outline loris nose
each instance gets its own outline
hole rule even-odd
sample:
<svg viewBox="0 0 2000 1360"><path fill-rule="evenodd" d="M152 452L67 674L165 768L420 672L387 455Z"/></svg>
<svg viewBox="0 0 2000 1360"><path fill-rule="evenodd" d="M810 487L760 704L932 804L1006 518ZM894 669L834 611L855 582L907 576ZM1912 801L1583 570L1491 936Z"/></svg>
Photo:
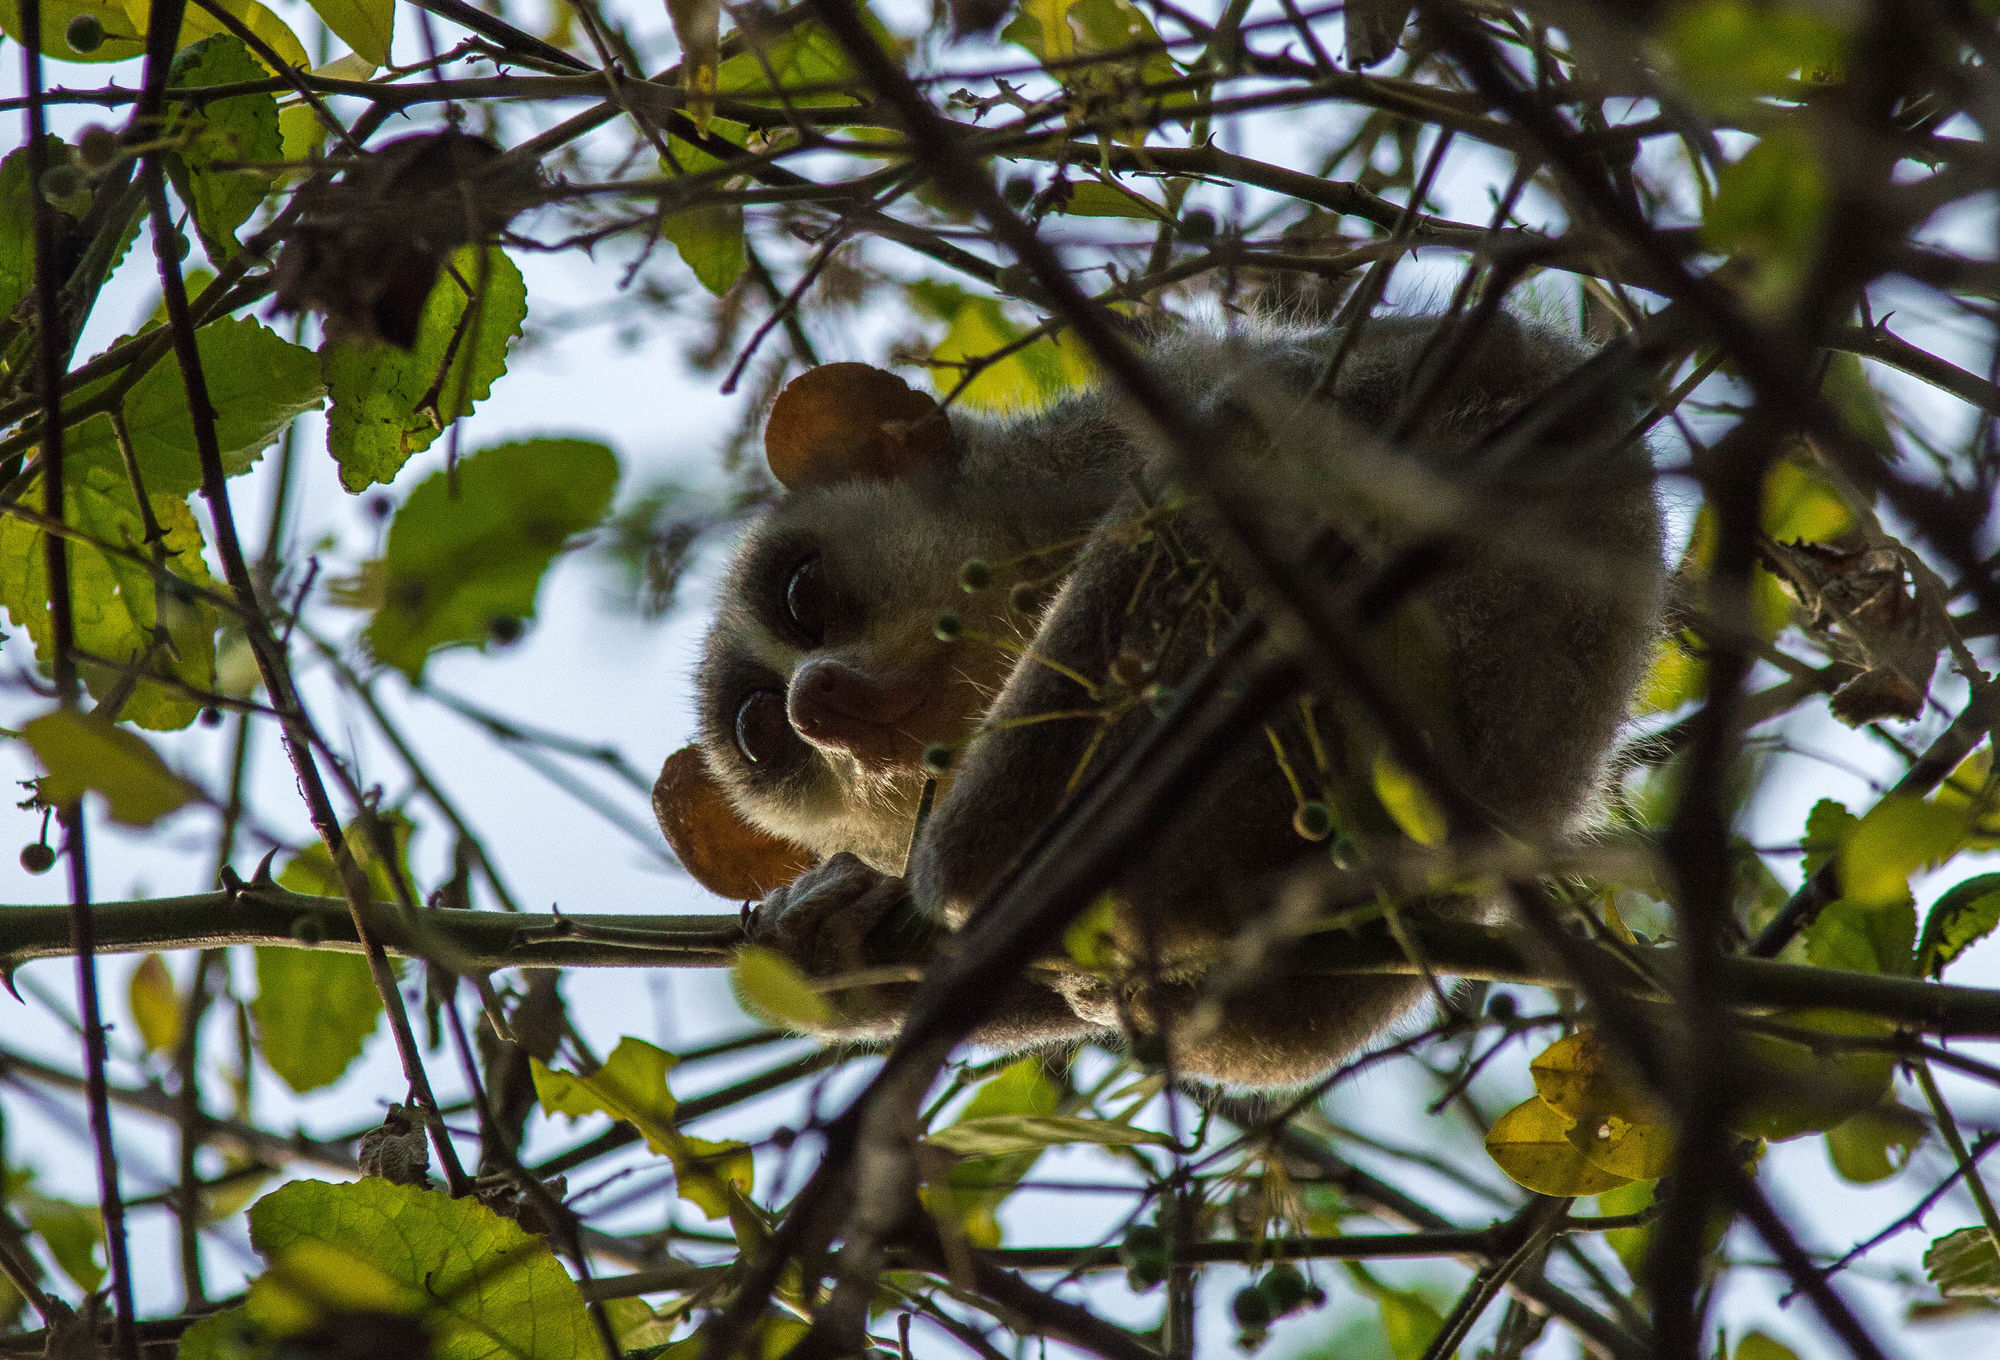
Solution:
<svg viewBox="0 0 2000 1360"><path fill-rule="evenodd" d="M793 674L787 696L787 715L799 734L817 745L845 748L869 763L891 763L909 756L911 739L897 731L895 726L922 703L925 689L907 681L883 677L862 668L824 657L815 657L802 664Z"/></svg>

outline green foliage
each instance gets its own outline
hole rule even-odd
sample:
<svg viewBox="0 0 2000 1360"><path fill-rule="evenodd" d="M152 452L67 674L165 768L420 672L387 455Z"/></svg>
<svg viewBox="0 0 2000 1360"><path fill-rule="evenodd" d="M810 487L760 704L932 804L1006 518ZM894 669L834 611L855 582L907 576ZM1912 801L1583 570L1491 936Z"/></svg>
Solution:
<svg viewBox="0 0 2000 1360"><path fill-rule="evenodd" d="M497 247L481 253L468 248L457 251L434 285L423 312L415 345L408 353L387 344L345 341L327 344L320 358L332 405L328 445L340 467L343 487L357 493L376 483L389 483L412 455L429 447L442 430L485 398L506 367L507 352L527 313L525 283L516 265Z"/></svg>
<svg viewBox="0 0 2000 1360"><path fill-rule="evenodd" d="M1918 926L1914 906L1908 899L1872 904L1845 896L1826 906L1804 934L1807 955L1816 966L1895 976L1916 975L1915 943Z"/></svg>
<svg viewBox="0 0 2000 1360"><path fill-rule="evenodd" d="M1357 1262L1346 1262L1347 1270L1358 1289L1377 1304L1383 1331L1395 1360L1422 1360L1444 1323L1443 1313L1427 1293L1419 1289L1396 1288L1382 1281Z"/></svg>
<svg viewBox="0 0 2000 1360"><path fill-rule="evenodd" d="M10 313L31 291L34 272L34 254L32 197L36 191L29 179L29 158L27 145L22 145L0 160L0 317ZM60 143L57 138L47 138L51 150Z"/></svg>
<svg viewBox="0 0 2000 1360"><path fill-rule="evenodd" d="M1851 1182L1866 1184L1887 1179L1899 1172L1927 1135L1928 1127L1923 1117L1892 1100L1857 1113L1825 1132L1828 1154L1837 1173Z"/></svg>
<svg viewBox="0 0 2000 1360"><path fill-rule="evenodd" d="M103 1220L99 1209L43 1194L26 1184L4 1196L7 1204L42 1241L57 1266L80 1291L94 1291L105 1281L106 1269L99 1256L105 1240Z"/></svg>
<svg viewBox="0 0 2000 1360"><path fill-rule="evenodd" d="M1865 813L1840 849L1839 868L1844 896L1867 906L1884 906L1908 900L1908 879L1913 873L1946 860L1962 846L1968 829L1962 811L1928 800L1892 792Z"/></svg>
<svg viewBox="0 0 2000 1360"><path fill-rule="evenodd" d="M269 947L256 949L257 997L249 1004L263 1058L295 1091L303 1093L329 1086L344 1074L379 1025L384 1006L365 955L328 949ZM313 896L345 896L324 843L313 843L292 860L277 877L281 887ZM348 827L345 840L373 901L394 902L398 897L390 866L376 852L376 840L357 825ZM398 814L377 815L377 827L395 848L394 872L408 885L407 846L413 827Z"/></svg>
<svg viewBox="0 0 2000 1360"><path fill-rule="evenodd" d="M223 262L238 251L235 230L252 215L269 192L273 176L267 169L232 167L219 163L274 162L283 155L276 99L268 93L254 92L206 102L183 113L173 133L180 145L168 164L177 190L190 207L209 258ZM265 75L262 67L236 37L226 34L205 39L176 56L169 84L186 89L259 80Z"/></svg>
<svg viewBox="0 0 2000 1360"><path fill-rule="evenodd" d="M378 571L381 599L363 636L374 658L418 680L428 657L440 648L482 644L494 638L498 620L502 629L534 617L536 596L547 569L573 536L598 524L610 506L618 475L617 457L602 444L582 440L538 439L487 448L420 481L395 515Z"/></svg>
<svg viewBox="0 0 2000 1360"><path fill-rule="evenodd" d="M170 1052L180 1037L181 1019L180 1001L171 975L162 956L157 953L148 953L135 966L128 981L127 1002L137 1031L146 1048L153 1052Z"/></svg>
<svg viewBox="0 0 2000 1360"><path fill-rule="evenodd" d="M970 1245L996 1247L1003 1241L997 1211L1051 1143L1016 1139L1003 1145L998 1140L988 1143L988 1153L961 1152L962 1159L952 1166L941 1185L934 1182L925 1189L925 1203L933 1214L951 1218ZM933 1131L926 1141L953 1151L956 1128L1055 1119L1061 1096L1048 1077L1038 1057L1020 1059L980 1085L952 1125ZM968 1146L980 1146L976 1136Z"/></svg>
<svg viewBox="0 0 2000 1360"><path fill-rule="evenodd" d="M1753 1331L1744 1335L1738 1343L1734 1353L1734 1360L1800 1360L1791 1348L1759 1331Z"/></svg>
<svg viewBox="0 0 2000 1360"><path fill-rule="evenodd" d="M395 8L394 0L312 0L312 8L335 35L348 44L355 54L374 67L387 66L393 35Z"/></svg>
<svg viewBox="0 0 2000 1360"><path fill-rule="evenodd" d="M197 331L197 349L215 418L216 437L225 476L245 473L299 414L320 408L326 396L312 352L287 342L255 320L222 317ZM150 496L185 495L202 486L193 420L179 367L170 353L154 364L120 401L141 480ZM65 434L66 461L92 464L124 476L123 463L111 418L98 413ZM86 398L102 390L103 384L83 391Z"/></svg>
<svg viewBox="0 0 2000 1360"><path fill-rule="evenodd" d="M666 1073L679 1061L674 1055L638 1039L626 1037L597 1071L588 1075L553 1070L536 1059L532 1069L536 1093L545 1111L578 1117L601 1112L635 1127L655 1153L668 1156L674 1165L679 1194L712 1218L735 1217L743 1211L754 1182L754 1168L749 1148L742 1143L709 1141L684 1135L674 1126L677 1102L666 1084Z"/></svg>
<svg viewBox="0 0 2000 1360"><path fill-rule="evenodd" d="M269 1264L233 1318L267 1347L231 1349L227 1331L211 1330L201 1341L219 1356L269 1354L268 1342L308 1333L343 1312L369 1312L407 1318L427 1336L432 1360L603 1360L603 1351L577 1286L543 1241L472 1200L367 1177L351 1185L297 1180L267 1195L250 1209L251 1242Z"/></svg>
<svg viewBox="0 0 2000 1360"><path fill-rule="evenodd" d="M1809 877L1835 857L1853 833L1860 820L1842 804L1833 799L1820 799L1808 814L1802 846L1804 853L1802 869Z"/></svg>
<svg viewBox="0 0 2000 1360"><path fill-rule="evenodd" d="M1917 951L1920 974L1935 977L1972 945L1989 934L2000 924L2000 873L1986 873L1962 881L1941 894L1927 914Z"/></svg>
<svg viewBox="0 0 2000 1360"><path fill-rule="evenodd" d="M1035 409L1090 381L1093 370L1074 340L1044 337L1001 354L1024 339L1029 330L1010 319L997 299L972 296L952 287L934 286L914 290L923 308L951 323L929 360L940 393L957 392L957 401L973 409L1003 412Z"/></svg>
<svg viewBox="0 0 2000 1360"><path fill-rule="evenodd" d="M123 61L139 55L143 48L143 33L121 5L111 0L44 0L39 7L42 54L66 61L96 63ZM77 50L67 39L70 23L82 14L97 20L103 34L99 45L88 51ZM19 0L0 0L0 30L17 44L23 44Z"/></svg>
<svg viewBox="0 0 2000 1360"><path fill-rule="evenodd" d="M1762 4L1747 0L1697 0L1675 8L1663 34L1679 80L1689 93L1719 114L1730 115L1746 112L1765 96L1801 95L1800 81L1827 81L1846 59L1847 35L1834 20L1835 7L1800 4Z"/></svg>
<svg viewBox="0 0 2000 1360"><path fill-rule="evenodd" d="M1792 304L1805 284L1824 229L1832 189L1816 148L1808 136L1790 129L1775 130L1719 174L1716 192L1703 218L1703 234L1711 245L1753 261L1758 268L1750 293L1752 303L1773 314Z"/></svg>
<svg viewBox="0 0 2000 1360"><path fill-rule="evenodd" d="M1830 1129L1858 1113L1878 1106L1887 1090L1894 1070L1894 1056L1880 1048L1857 1048L1841 1044L1843 1036L1878 1041L1893 1033L1893 1025L1847 1012L1826 1009L1779 1013L1772 1018L1787 1034L1757 1033L1744 1035L1743 1058L1747 1071L1742 1088L1751 1095L1734 1128L1741 1134L1778 1141Z"/></svg>
<svg viewBox="0 0 2000 1360"><path fill-rule="evenodd" d="M1923 1262L1927 1275L1945 1297L1981 1297L2000 1300L2000 1245L1985 1226L1974 1226L1960 1229L1934 1240L1924 1253Z"/></svg>
<svg viewBox="0 0 2000 1360"><path fill-rule="evenodd" d="M740 1004L751 1014L781 1028L807 1033L826 1027L833 1018L833 1008L791 960L774 950L751 946L738 951L731 975L731 987Z"/></svg>
<svg viewBox="0 0 2000 1360"><path fill-rule="evenodd" d="M101 714L61 708L28 721L22 733L47 772L39 782L40 797L51 806L71 803L87 791L102 795L112 819L130 825L148 825L193 800L199 791L170 770L143 738L118 726Z"/></svg>

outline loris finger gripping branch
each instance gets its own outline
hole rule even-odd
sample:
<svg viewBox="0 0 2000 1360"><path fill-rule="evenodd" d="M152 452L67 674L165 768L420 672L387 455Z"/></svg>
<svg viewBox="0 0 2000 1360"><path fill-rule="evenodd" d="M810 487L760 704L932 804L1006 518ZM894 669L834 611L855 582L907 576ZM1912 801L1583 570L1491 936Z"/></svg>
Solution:
<svg viewBox="0 0 2000 1360"><path fill-rule="evenodd" d="M885 932L913 916L959 928L1016 855L1092 771L1157 721L1158 700L1208 656L1232 619L1254 602L1220 559L1200 500L1187 495L1129 436L1103 391L1081 391L1027 416L948 415L892 374L860 364L830 364L797 378L780 396L765 433L769 464L786 493L745 531L721 593L698 676L699 741L666 761L654 803L669 840L694 877L725 897L761 900L752 932L817 979L878 962ZM1528 425L1501 471L1480 459L1489 437L1583 358L1573 342L1503 314L1461 356L1424 410L1407 411L1408 386L1449 322L1435 317L1372 319L1336 367L1332 329L1191 333L1160 341L1148 352L1159 374L1222 432L1213 454L1265 529L1310 549L1326 590L1423 543L1450 549L1358 640L1397 690L1439 758L1517 834L1549 839L1572 827L1594 795L1655 631L1662 571L1659 518L1644 446L1624 438L1632 413L1617 399ZM1251 1087L1312 1079L1408 1009L1422 992L1412 978L1284 976L1207 998L1211 969L1230 938L1269 909L1277 888L1332 841L1350 861L1423 831L1385 790L1399 785L1364 706L1337 692L1303 693L1253 741L1244 742L1119 876L1111 928L1114 957L1145 960L1145 969L1051 957L1022 977L980 1041L1010 1047L1129 1037L1168 1044L1177 1071ZM840 989L830 1034L887 1037L912 988L901 983ZM935 778L935 805L912 837L926 783ZM1470 915L1478 906L1456 899L1430 909Z"/></svg>

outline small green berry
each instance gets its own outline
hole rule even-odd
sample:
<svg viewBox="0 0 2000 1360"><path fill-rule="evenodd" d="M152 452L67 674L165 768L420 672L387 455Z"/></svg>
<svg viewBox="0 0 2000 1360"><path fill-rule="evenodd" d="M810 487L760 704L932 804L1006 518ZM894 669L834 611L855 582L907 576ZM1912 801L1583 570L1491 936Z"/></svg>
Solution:
<svg viewBox="0 0 2000 1360"><path fill-rule="evenodd" d="M48 167L40 177L39 184L43 197L51 203L60 206L62 202L73 198L87 189L87 181L83 171L73 164L65 163Z"/></svg>
<svg viewBox="0 0 2000 1360"><path fill-rule="evenodd" d="M1301 1306L1306 1299L1309 1283L1296 1266L1282 1262L1268 1270L1259 1284L1259 1289L1268 1299L1276 1313L1280 1315L1293 1311Z"/></svg>
<svg viewBox="0 0 2000 1360"><path fill-rule="evenodd" d="M111 163L118 156L121 146L120 139L117 133L101 125L91 125L82 130L78 142L78 157L84 165L93 169L99 169Z"/></svg>
<svg viewBox="0 0 2000 1360"><path fill-rule="evenodd" d="M962 589L968 593L972 593L984 590L991 584L992 574L990 566L984 559L975 557L964 562L959 570L958 581Z"/></svg>
<svg viewBox="0 0 2000 1360"><path fill-rule="evenodd" d="M1181 220L1180 233L1184 239L1198 243L1214 240L1217 230L1217 221L1213 213L1205 209L1197 208L1185 213Z"/></svg>
<svg viewBox="0 0 2000 1360"><path fill-rule="evenodd" d="M302 915L294 920L289 931L292 938L302 944L311 946L321 944L325 937L322 923L318 918L308 915Z"/></svg>
<svg viewBox="0 0 2000 1360"><path fill-rule="evenodd" d="M1163 718L1171 711L1176 695L1175 689L1170 686L1156 684L1148 688L1146 697L1150 710L1156 718Z"/></svg>
<svg viewBox="0 0 2000 1360"><path fill-rule="evenodd" d="M77 14L68 21L64 35L67 45L78 54L91 54L101 47L106 35L101 21L96 15L86 12Z"/></svg>
<svg viewBox="0 0 2000 1360"><path fill-rule="evenodd" d="M1271 1302L1261 1290L1254 1286L1247 1286L1237 1292L1232 1301L1232 1315L1239 1326L1247 1330L1256 1331L1267 1327L1273 1316Z"/></svg>
<svg viewBox="0 0 2000 1360"><path fill-rule="evenodd" d="M1030 582L1017 582L1008 592L1008 606L1011 611L1025 614L1035 612L1040 604L1039 593Z"/></svg>
<svg viewBox="0 0 2000 1360"><path fill-rule="evenodd" d="M1036 191L1036 184L1033 178L1027 175L1016 175L1008 178L1003 185L1002 194L1008 205L1017 210L1025 208L1033 198Z"/></svg>
<svg viewBox="0 0 2000 1360"><path fill-rule="evenodd" d="M1488 997L1486 1007L1487 1015L1494 1020L1503 1023L1508 1023L1515 1019L1518 1013L1518 1003L1512 994L1504 992L1495 992Z"/></svg>
<svg viewBox="0 0 2000 1360"><path fill-rule="evenodd" d="M488 632L493 641L502 646L509 645L519 640L522 635L524 626L520 618L509 615L499 615L488 620Z"/></svg>
<svg viewBox="0 0 2000 1360"><path fill-rule="evenodd" d="M920 759L924 769L934 775L944 774L951 768L954 758L953 748L940 742L926 746Z"/></svg>
<svg viewBox="0 0 2000 1360"><path fill-rule="evenodd" d="M1330 811L1324 802L1314 800L1301 803L1292 817L1293 830L1301 837L1309 841L1316 842L1326 839L1332 833L1333 823Z"/></svg>
<svg viewBox="0 0 2000 1360"><path fill-rule="evenodd" d="M54 865L56 858L55 851L45 843L38 842L26 845L21 849L19 857L22 868L31 874L38 875L48 872Z"/></svg>
<svg viewBox="0 0 2000 1360"><path fill-rule="evenodd" d="M947 642L956 641L964 635L964 623L955 611L945 611L938 616L934 628L934 634L939 640Z"/></svg>
<svg viewBox="0 0 2000 1360"><path fill-rule="evenodd" d="M1359 846L1353 838L1344 832L1332 838L1329 848L1330 859L1337 868L1346 869L1353 869L1360 863Z"/></svg>
<svg viewBox="0 0 2000 1360"><path fill-rule="evenodd" d="M199 713L199 722L205 727L214 728L222 725L224 717L220 710L212 706L204 706Z"/></svg>

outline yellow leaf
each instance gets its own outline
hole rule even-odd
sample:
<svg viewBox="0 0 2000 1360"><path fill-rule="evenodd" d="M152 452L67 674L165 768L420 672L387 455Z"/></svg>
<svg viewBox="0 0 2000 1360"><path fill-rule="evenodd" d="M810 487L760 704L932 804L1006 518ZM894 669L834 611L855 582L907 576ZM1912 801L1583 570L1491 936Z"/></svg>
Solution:
<svg viewBox="0 0 2000 1360"><path fill-rule="evenodd" d="M105 796L112 819L128 825L148 825L199 796L194 786L171 772L144 739L100 716L63 708L30 720L22 732L47 772L40 782L40 793L47 803L64 806L91 790Z"/></svg>
<svg viewBox="0 0 2000 1360"><path fill-rule="evenodd" d="M309 70L311 63L300 40L278 16L256 0L221 0L221 6L271 49L284 65ZM185 47L210 36L228 32L224 24L191 3L186 9L178 42L178 47ZM150 11L150 0L122 0L131 23L140 34L145 33ZM270 67L260 54L258 60Z"/></svg>
<svg viewBox="0 0 2000 1360"><path fill-rule="evenodd" d="M688 96L687 112L699 131L706 132L714 111L719 55L719 29L720 7L718 0L666 0L669 17L683 52L682 85Z"/></svg>
<svg viewBox="0 0 2000 1360"><path fill-rule="evenodd" d="M132 972L128 987L128 1005L141 1038L149 1051L162 1053L176 1047L180 1030L180 1008L173 980L160 953L147 953Z"/></svg>
<svg viewBox="0 0 2000 1360"><path fill-rule="evenodd" d="M1964 843L1968 828L1964 809L1893 792L1883 798L1862 817L1839 851L1838 862L1843 896L1869 906L1888 905L1905 899L1909 893L1908 879L1915 872L1949 859Z"/></svg>
<svg viewBox="0 0 2000 1360"><path fill-rule="evenodd" d="M780 1028L809 1033L825 1028L832 1019L832 1007L798 968L781 953L751 945L738 951L731 979L734 992L747 1011Z"/></svg>
<svg viewBox="0 0 2000 1360"><path fill-rule="evenodd" d="M1372 779L1377 799L1404 833L1419 844L1432 845L1440 842L1446 837L1447 827L1444 817L1421 787L1384 752L1378 752L1373 762Z"/></svg>
<svg viewBox="0 0 2000 1360"><path fill-rule="evenodd" d="M1623 1185L1634 1178L1614 1174L1593 1164L1570 1139L1571 1123L1536 1095L1514 1108L1495 1122L1484 1141L1490 1156L1511 1179L1537 1193L1564 1197L1594 1194Z"/></svg>
<svg viewBox="0 0 2000 1360"><path fill-rule="evenodd" d="M373 67L388 66L393 33L394 0L310 0L313 9L333 32L352 49L354 54Z"/></svg>
<svg viewBox="0 0 2000 1360"><path fill-rule="evenodd" d="M1530 1069L1540 1099L1575 1126L1569 1138L1594 1166L1633 1181L1657 1178L1665 1174L1672 1159L1673 1135L1667 1113L1646 1089L1617 1062L1592 1031L1584 1030L1557 1042L1531 1062Z"/></svg>

